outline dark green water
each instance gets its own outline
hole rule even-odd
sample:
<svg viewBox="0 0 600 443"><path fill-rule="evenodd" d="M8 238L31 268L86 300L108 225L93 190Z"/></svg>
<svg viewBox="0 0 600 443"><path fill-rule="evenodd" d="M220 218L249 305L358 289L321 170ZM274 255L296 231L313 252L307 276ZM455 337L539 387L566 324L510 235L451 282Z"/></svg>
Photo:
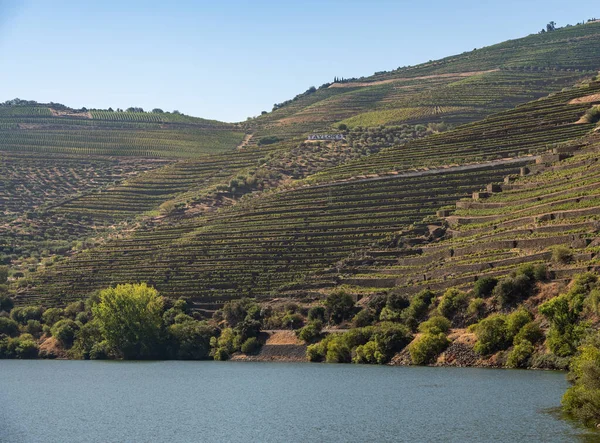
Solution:
<svg viewBox="0 0 600 443"><path fill-rule="evenodd" d="M0 440L8 442L385 442L411 441L476 442L496 441L553 442L581 440L585 432L547 411L557 406L567 385L564 374L547 372L441 368L407 368L349 365L207 362L149 362L27 361L0 360Z"/></svg>

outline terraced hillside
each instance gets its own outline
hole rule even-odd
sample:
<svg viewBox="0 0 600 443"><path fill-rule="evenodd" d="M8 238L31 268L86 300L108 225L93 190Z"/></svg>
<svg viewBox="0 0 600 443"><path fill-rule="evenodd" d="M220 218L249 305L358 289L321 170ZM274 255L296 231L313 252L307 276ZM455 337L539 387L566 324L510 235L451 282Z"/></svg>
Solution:
<svg viewBox="0 0 600 443"><path fill-rule="evenodd" d="M11 255L27 234L59 250L51 233L83 242L68 260L37 261L38 253L32 254L29 275L16 281L22 301L40 298L52 305L85 295L90 290L119 282L147 281L171 296L189 296L202 305L246 295L268 295L279 288L397 236L490 181L500 181L534 159L533 155L578 143L596 127L582 118L600 92L600 82L590 82L600 67L600 24L596 23L535 35L431 63L310 90L263 116L235 125L182 116L178 114L74 110L56 105L20 104L0 107L0 151L36 156L100 155L132 159L162 159L171 162L137 176L106 179L52 202L40 198L34 220L17 220L9 229L12 244L5 248ZM305 136L315 132L329 132L340 126L348 138L338 143L308 143ZM95 241L103 228L116 228L112 240ZM461 124L458 128L431 135L439 129ZM56 221L56 226L38 222L45 219ZM392 127L371 126L391 123L400 124Z"/></svg>
<svg viewBox="0 0 600 443"><path fill-rule="evenodd" d="M59 105L22 104L18 103L0 105L0 151L119 156L189 158L232 150L242 141L244 134L240 128L230 124L184 116L178 114L129 112L87 111L78 111Z"/></svg>
<svg viewBox="0 0 600 443"><path fill-rule="evenodd" d="M524 263L544 263L549 265L553 279L569 280L573 275L599 267L598 253L600 249L600 135L596 134L585 139L583 146L570 158L550 164L542 160L558 160L559 155L542 157L540 163L528 168L528 174L522 177L508 176L503 184L489 187L489 192L475 193L473 198L460 200L450 216L445 217L446 227L445 240L431 242L418 235L400 247L374 249L346 263L335 276L327 274L309 279L312 286L326 286L333 281L349 290L361 294L390 290L411 294L425 288L440 290L452 287L471 288L476 280L485 277L504 277ZM441 226L437 234L441 236Z"/></svg>
<svg viewBox="0 0 600 443"><path fill-rule="evenodd" d="M305 272L324 268L354 251L368 246L434 213L441 206L446 205L469 193L490 178L500 180L503 176L515 172L524 161L518 163L482 165L475 169L453 173L417 175L403 178L363 182L352 182L329 188L306 188L259 197L179 225L137 233L130 239L120 240L80 254L68 262L54 266L41 276L43 286L26 291L28 299L40 297L47 303L60 303L72 298L80 297L90 290L125 281L147 281L171 296L186 296L195 298L201 304L247 295L266 295L281 285L301 277Z"/></svg>
<svg viewBox="0 0 600 443"><path fill-rule="evenodd" d="M340 121L351 126L444 121L455 124L475 121L487 116L560 90L600 69L600 22L558 29L549 33L533 35L416 66L376 74L370 77L324 85L317 89L310 89L293 99L276 106L274 112L260 117L257 121L274 131L292 129L299 131L323 130Z"/></svg>

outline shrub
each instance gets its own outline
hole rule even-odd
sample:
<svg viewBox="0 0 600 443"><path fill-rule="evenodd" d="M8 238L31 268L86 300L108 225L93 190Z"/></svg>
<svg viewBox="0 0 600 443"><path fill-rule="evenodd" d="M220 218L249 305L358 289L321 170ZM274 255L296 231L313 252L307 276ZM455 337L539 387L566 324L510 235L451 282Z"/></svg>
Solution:
<svg viewBox="0 0 600 443"><path fill-rule="evenodd" d="M23 331L34 336L38 337L41 335L42 331L42 324L37 320L28 320L27 324L23 329Z"/></svg>
<svg viewBox="0 0 600 443"><path fill-rule="evenodd" d="M544 354L538 354L533 356L531 363L531 367L535 368L553 370L567 370L571 359L563 357L559 357L554 354L550 353L546 353Z"/></svg>
<svg viewBox="0 0 600 443"><path fill-rule="evenodd" d="M479 298L486 298L491 296L493 290L499 281L496 278L487 276L480 278L475 282L473 290L474 297Z"/></svg>
<svg viewBox="0 0 600 443"><path fill-rule="evenodd" d="M586 111L586 112L583 117L584 121L591 124L596 123L600 121L600 106L595 106Z"/></svg>
<svg viewBox="0 0 600 443"><path fill-rule="evenodd" d="M485 311L485 306L486 308L485 302L483 298L473 298L469 303L466 311L468 316L473 318L478 319L482 316Z"/></svg>
<svg viewBox="0 0 600 443"><path fill-rule="evenodd" d="M22 325L26 325L29 320L41 320L43 311L42 307L36 306L30 306L26 307L19 307L12 309L10 316L14 320Z"/></svg>
<svg viewBox="0 0 600 443"><path fill-rule="evenodd" d="M451 322L446 318L442 316L435 316L420 324L418 328L419 332L433 334L446 333L450 330Z"/></svg>
<svg viewBox="0 0 600 443"><path fill-rule="evenodd" d="M241 352L245 354L253 354L257 352L260 348L261 345L256 337L250 337L252 338L248 338L242 345L241 348Z"/></svg>
<svg viewBox="0 0 600 443"><path fill-rule="evenodd" d="M387 297L382 294L375 294L369 299L368 304L368 308L373 311L375 317L379 317L382 310L386 305L387 301Z"/></svg>
<svg viewBox="0 0 600 443"><path fill-rule="evenodd" d="M507 349L510 344L510 341L507 336L506 317L500 314L494 314L482 320L475 325L474 331L477 337L477 341L474 347L475 351L483 355L489 355L501 350Z"/></svg>
<svg viewBox="0 0 600 443"><path fill-rule="evenodd" d="M308 324L298 331L297 335L299 339L307 343L311 343L318 339L321 335L322 329L322 322L317 320L318 321L313 321Z"/></svg>
<svg viewBox="0 0 600 443"><path fill-rule="evenodd" d="M540 342L544 339L544 334L542 330L537 322L529 322L523 326L515 336L512 342L516 345L525 340L533 344Z"/></svg>
<svg viewBox="0 0 600 443"><path fill-rule="evenodd" d="M506 365L511 368L525 368L529 366L529 363L534 351L534 347L531 342L525 340L521 340L511 351L508 356Z"/></svg>
<svg viewBox="0 0 600 443"><path fill-rule="evenodd" d="M307 351L307 359L312 362L319 362L324 361L327 351L328 342L332 340L332 336L328 336L320 342L312 345L308 346Z"/></svg>
<svg viewBox="0 0 600 443"><path fill-rule="evenodd" d="M417 329L418 325L428 312L431 302L435 295L431 290L423 290L414 296L411 300L410 304L402 313L402 319L409 328L414 331Z"/></svg>
<svg viewBox="0 0 600 443"><path fill-rule="evenodd" d="M31 335L27 334L24 334L19 337L11 339L9 341L9 350L14 357L20 359L33 359L38 356L39 348L37 344Z"/></svg>
<svg viewBox="0 0 600 443"><path fill-rule="evenodd" d="M375 319L371 311L367 309L363 309L356 314L352 320L353 327L364 327L373 324Z"/></svg>
<svg viewBox="0 0 600 443"><path fill-rule="evenodd" d="M330 322L334 324L339 324L345 320L351 318L354 311L354 301L351 295L341 291L340 291L329 294L325 301L325 305Z"/></svg>
<svg viewBox="0 0 600 443"><path fill-rule="evenodd" d="M575 386L568 389L562 400L563 408L568 414L589 426L596 426L600 421L600 350L596 343L586 343L580 347L578 356L573 359L571 366L570 376ZM599 337L597 336L593 338L597 341Z"/></svg>
<svg viewBox="0 0 600 443"><path fill-rule="evenodd" d="M568 264L572 259L572 253L571 249L565 246L555 246L552 250L552 259L555 263Z"/></svg>
<svg viewBox="0 0 600 443"><path fill-rule="evenodd" d="M454 288L452 288L447 290L441 298L438 306L438 310L439 314L447 318L453 318L460 309L463 308L466 303L468 297L466 293Z"/></svg>
<svg viewBox="0 0 600 443"><path fill-rule="evenodd" d="M42 320L44 324L51 326L61 319L64 315L64 311L62 309L58 308L48 308L42 315Z"/></svg>
<svg viewBox="0 0 600 443"><path fill-rule="evenodd" d="M365 344L358 346L355 350L353 359L351 360L355 363L376 364L382 364L386 363L387 359L385 355L381 351L378 344L374 341L370 341Z"/></svg>
<svg viewBox="0 0 600 443"><path fill-rule="evenodd" d="M211 339L217 335L217 330L209 325L205 322L197 321L193 319L175 324L169 326L168 331L173 343L170 348L170 354L175 358L183 360L203 360L209 358L211 347Z"/></svg>
<svg viewBox="0 0 600 443"><path fill-rule="evenodd" d="M509 314L506 318L506 325L507 337L512 340L518 333L522 327L529 323L533 319L533 315L530 312L523 308L521 308Z"/></svg>
<svg viewBox="0 0 600 443"><path fill-rule="evenodd" d="M409 350L412 362L417 365L425 365L433 362L437 356L447 348L450 342L444 333L432 334L426 333L414 340L409 346Z"/></svg>
<svg viewBox="0 0 600 443"><path fill-rule="evenodd" d="M308 312L308 320L311 321L317 321L325 322L326 312L324 307L320 306L317 306L310 308Z"/></svg>
<svg viewBox="0 0 600 443"><path fill-rule="evenodd" d="M98 322L92 321L83 325L77 333L75 341L70 352L75 357L85 359L92 359L92 350L101 342L103 342L103 338ZM108 358L109 352L107 348L105 359ZM98 352L100 348L97 348Z"/></svg>
<svg viewBox="0 0 600 443"><path fill-rule="evenodd" d="M577 279L569 294L560 295L551 299L539 306L539 312L543 315L550 321L551 325L548 331L546 343L551 351L556 355L560 357L566 357L574 354L581 338L585 335L587 328L586 323L577 324L580 311L583 309L583 302L577 302L577 295L582 288L578 284ZM583 284L580 279L579 284Z"/></svg>
<svg viewBox="0 0 600 443"><path fill-rule="evenodd" d="M373 339L377 344L381 352L387 359L391 358L393 354L403 349L411 341L412 337L409 329L404 325L388 322L386 322L381 324L373 330ZM363 328L368 334L369 328Z"/></svg>
<svg viewBox="0 0 600 443"><path fill-rule="evenodd" d="M325 358L326 362L331 363L347 363L351 362L351 348L342 337L336 337L328 344Z"/></svg>
<svg viewBox="0 0 600 443"><path fill-rule="evenodd" d="M0 336L5 335L11 337L17 336L19 332L18 323L12 319L7 318L3 317L0 317Z"/></svg>
<svg viewBox="0 0 600 443"><path fill-rule="evenodd" d="M525 275L521 274L513 277L507 277L499 281L493 291L493 295L500 305L504 307L526 298L530 296L533 285L531 280Z"/></svg>
<svg viewBox="0 0 600 443"><path fill-rule="evenodd" d="M70 319L64 319L59 321L52 327L51 332L54 337L67 349L71 348L74 342L76 335L80 328L78 324L74 321Z"/></svg>
<svg viewBox="0 0 600 443"><path fill-rule="evenodd" d="M102 341L94 344L89 352L89 359L94 360L104 360L109 358L110 354L110 346L107 341Z"/></svg>
<svg viewBox="0 0 600 443"><path fill-rule="evenodd" d="M386 299L386 307L392 310L397 311L401 311L405 309L410 305L410 301L403 295L395 293L389 293Z"/></svg>
<svg viewBox="0 0 600 443"><path fill-rule="evenodd" d="M303 317L299 314L293 313L288 313L283 317L282 322L282 326L285 328L293 329L297 329L302 327L304 321Z"/></svg>
<svg viewBox="0 0 600 443"><path fill-rule="evenodd" d="M4 294L0 294L0 312L5 311L5 312L9 312L13 309L14 305L13 301L8 295Z"/></svg>

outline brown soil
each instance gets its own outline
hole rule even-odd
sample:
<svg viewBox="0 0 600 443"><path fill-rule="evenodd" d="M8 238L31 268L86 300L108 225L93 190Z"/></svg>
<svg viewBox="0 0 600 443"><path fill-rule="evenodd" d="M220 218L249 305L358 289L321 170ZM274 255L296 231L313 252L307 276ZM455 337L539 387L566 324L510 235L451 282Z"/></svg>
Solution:
<svg viewBox="0 0 600 443"><path fill-rule="evenodd" d="M304 343L296 337L295 331L289 330L277 330L273 331L266 331L269 335L265 345L303 345Z"/></svg>
<svg viewBox="0 0 600 443"><path fill-rule="evenodd" d="M596 93L598 94L587 95L589 96L580 97L573 99L568 103L570 104L576 104L591 103L600 102L600 93Z"/></svg>
<svg viewBox="0 0 600 443"><path fill-rule="evenodd" d="M58 358L62 359L67 358L67 354L58 341L55 337L50 337L43 340L39 346L39 353L40 357L49 358Z"/></svg>
<svg viewBox="0 0 600 443"><path fill-rule="evenodd" d="M89 111L87 112L78 112L70 111L56 110L52 108L49 108L54 117L75 117L92 119L91 113Z"/></svg>

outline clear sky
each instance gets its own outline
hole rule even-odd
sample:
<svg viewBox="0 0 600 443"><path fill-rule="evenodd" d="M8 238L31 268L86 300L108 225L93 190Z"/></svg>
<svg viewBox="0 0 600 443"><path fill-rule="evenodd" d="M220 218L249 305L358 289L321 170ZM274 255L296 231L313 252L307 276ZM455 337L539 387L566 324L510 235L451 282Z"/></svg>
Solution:
<svg viewBox="0 0 600 443"><path fill-rule="evenodd" d="M334 76L357 77L443 57L536 32L552 20L561 26L600 16L597 0L502 0L498 1L388 0L223 0L203 1L104 0L98 1L0 0L0 102L17 97L42 102L55 101L74 107L98 108L140 106L146 109L178 110L191 115L228 121L241 121L305 90L332 80Z"/></svg>

